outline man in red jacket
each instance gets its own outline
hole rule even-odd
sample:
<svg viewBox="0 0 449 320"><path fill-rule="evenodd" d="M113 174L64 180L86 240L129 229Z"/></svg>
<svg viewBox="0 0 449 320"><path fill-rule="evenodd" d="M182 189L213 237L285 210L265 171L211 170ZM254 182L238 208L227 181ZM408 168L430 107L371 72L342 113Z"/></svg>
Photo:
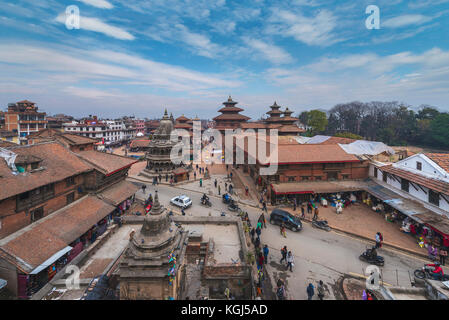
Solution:
<svg viewBox="0 0 449 320"><path fill-rule="evenodd" d="M431 274L432 275L434 279L442 281L443 280L443 276L444 274L443 270L438 262L434 264L428 264L425 266L434 267L434 269Z"/></svg>

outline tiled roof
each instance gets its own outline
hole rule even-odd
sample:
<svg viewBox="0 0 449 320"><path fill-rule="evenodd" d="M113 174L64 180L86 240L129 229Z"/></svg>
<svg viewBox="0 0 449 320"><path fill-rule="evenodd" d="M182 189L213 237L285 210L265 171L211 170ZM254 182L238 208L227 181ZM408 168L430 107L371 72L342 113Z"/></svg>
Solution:
<svg viewBox="0 0 449 320"><path fill-rule="evenodd" d="M346 138L340 137L331 137L325 141L320 143L321 145L336 144L349 144L356 141L355 139Z"/></svg>
<svg viewBox="0 0 449 320"><path fill-rule="evenodd" d="M245 110L243 109L238 107L232 106L233 107L229 106L227 106L222 108L221 109L217 111L220 112L237 112L237 113Z"/></svg>
<svg viewBox="0 0 449 320"><path fill-rule="evenodd" d="M102 192L97 195L105 201L115 206L119 205L119 204L133 195L138 191L139 187L130 182L124 180L109 187Z"/></svg>
<svg viewBox="0 0 449 320"><path fill-rule="evenodd" d="M18 146L18 144L8 141L2 140L0 140L0 148L6 148Z"/></svg>
<svg viewBox="0 0 449 320"><path fill-rule="evenodd" d="M150 141L151 140L133 140L130 145L130 148L142 148L149 147Z"/></svg>
<svg viewBox="0 0 449 320"><path fill-rule="evenodd" d="M92 226L113 211L115 207L101 200L94 196L87 196L27 227L16 232L0 241L0 256L14 264L24 272L29 273L59 251L63 249L89 230Z"/></svg>
<svg viewBox="0 0 449 320"><path fill-rule="evenodd" d="M407 180L421 185L425 187L444 194L449 195L449 183L439 180L430 178L401 169L394 167L390 164L390 165L383 166L379 168L382 171L398 176Z"/></svg>
<svg viewBox="0 0 449 320"><path fill-rule="evenodd" d="M449 153L425 153L425 155L437 164L443 169L447 172L449 172Z"/></svg>
<svg viewBox="0 0 449 320"><path fill-rule="evenodd" d="M183 122L188 121L191 120L183 115L179 117L175 120L178 122L178 121L180 122L185 121Z"/></svg>
<svg viewBox="0 0 449 320"><path fill-rule="evenodd" d="M96 143L97 140L86 137L79 135L69 133L65 133L58 130L52 129L44 129L37 132L29 135L27 139L35 139L39 140L39 138L49 138L48 141L52 141L53 140L65 142L71 145L81 145L85 144Z"/></svg>
<svg viewBox="0 0 449 320"><path fill-rule="evenodd" d="M44 160L39 164L45 169L29 173L21 174L14 176L10 168L8 168L4 159L0 159L0 186L8 186L7 188L0 187L0 200L53 183L84 172L90 171L91 167L82 161L72 153L57 142L24 146L10 147L9 150L15 153L19 156L33 156Z"/></svg>
<svg viewBox="0 0 449 320"><path fill-rule="evenodd" d="M74 145L79 145L95 143L98 141L96 140L91 138L85 137L79 135L73 134L65 133L59 136L62 137L60 138L67 140L69 144Z"/></svg>
<svg viewBox="0 0 449 320"><path fill-rule="evenodd" d="M174 126L175 129L192 129L193 127L193 125L188 123L176 123Z"/></svg>
<svg viewBox="0 0 449 320"><path fill-rule="evenodd" d="M346 153L339 145L291 145L279 144L278 149L278 163L282 164L293 163L305 164L310 163L328 163L351 162L358 162L360 161L356 156Z"/></svg>
<svg viewBox="0 0 449 320"><path fill-rule="evenodd" d="M306 130L302 129L295 125L284 125L277 129L281 132L293 132L300 133L305 131Z"/></svg>
<svg viewBox="0 0 449 320"><path fill-rule="evenodd" d="M222 114L212 119L215 121L220 120L249 120L250 118L246 116L239 114Z"/></svg>
<svg viewBox="0 0 449 320"><path fill-rule="evenodd" d="M81 151L77 153L80 158L84 160L88 163L92 165L98 170L103 173L109 175L122 169L129 167L138 161L134 159L122 156L96 151Z"/></svg>

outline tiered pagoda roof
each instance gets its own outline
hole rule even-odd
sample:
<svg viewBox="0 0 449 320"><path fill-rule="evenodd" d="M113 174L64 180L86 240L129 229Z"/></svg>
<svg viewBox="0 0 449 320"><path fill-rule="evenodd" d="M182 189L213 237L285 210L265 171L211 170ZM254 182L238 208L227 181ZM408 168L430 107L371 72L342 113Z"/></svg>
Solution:
<svg viewBox="0 0 449 320"><path fill-rule="evenodd" d="M230 95L228 99L226 102L223 102L224 107L219 110L222 114L212 119L215 121L232 121L241 122L245 121L245 122L251 118L247 117L238 113L245 110L235 106L238 102L233 101Z"/></svg>

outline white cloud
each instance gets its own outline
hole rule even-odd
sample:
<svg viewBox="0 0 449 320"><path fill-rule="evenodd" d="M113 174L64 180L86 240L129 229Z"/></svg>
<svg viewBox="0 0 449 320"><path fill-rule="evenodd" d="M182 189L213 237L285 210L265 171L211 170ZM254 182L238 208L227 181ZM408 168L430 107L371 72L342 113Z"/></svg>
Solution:
<svg viewBox="0 0 449 320"><path fill-rule="evenodd" d="M62 92L75 96L81 97L82 98L95 99L99 99L109 97L116 97L114 98L124 97L124 95L122 94L117 94L112 92L100 90L89 88L83 88L70 86L68 87L63 89Z"/></svg>
<svg viewBox="0 0 449 320"><path fill-rule="evenodd" d="M432 20L432 17L425 16L420 14L413 14L409 15L405 15L399 16L385 20L386 21L381 21L381 27L394 28L399 28L411 25L419 25L423 24Z"/></svg>
<svg viewBox="0 0 449 320"><path fill-rule="evenodd" d="M306 16L299 12L288 11L276 8L272 10L272 14L269 20L271 24L267 26L266 31L270 34L280 35L284 37L292 37L298 41L302 42L308 45L324 46L328 46L343 40L335 37L334 31L337 26L337 19L329 10L321 10L314 16Z"/></svg>
<svg viewBox="0 0 449 320"><path fill-rule="evenodd" d="M247 37L243 37L243 41L250 47L257 52L261 54L262 58L271 62L275 64L284 64L293 62L293 59L290 54L283 49L275 45L266 43L260 40L255 39Z"/></svg>
<svg viewBox="0 0 449 320"><path fill-rule="evenodd" d="M99 8L106 9L112 9L114 6L109 2L105 0L78 0L76 1L82 2L89 5Z"/></svg>
<svg viewBox="0 0 449 320"><path fill-rule="evenodd" d="M135 38L134 36L125 30L108 24L96 18L92 18L83 16L80 16L80 29L92 31L104 34L111 37L122 40L134 40ZM62 12L56 19L57 22L64 24L66 23L66 14Z"/></svg>

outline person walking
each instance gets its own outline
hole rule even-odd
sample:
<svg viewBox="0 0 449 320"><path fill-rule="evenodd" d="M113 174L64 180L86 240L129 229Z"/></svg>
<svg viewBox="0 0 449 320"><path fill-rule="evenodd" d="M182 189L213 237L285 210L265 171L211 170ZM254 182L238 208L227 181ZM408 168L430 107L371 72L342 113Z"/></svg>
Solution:
<svg viewBox="0 0 449 320"><path fill-rule="evenodd" d="M297 206L297 202L295 197L293 205L293 210L295 213Z"/></svg>
<svg viewBox="0 0 449 320"><path fill-rule="evenodd" d="M306 290L308 298L308 300L312 300L312 299L314 295L314 287L312 283L309 283L309 284Z"/></svg>
<svg viewBox="0 0 449 320"><path fill-rule="evenodd" d="M201 177L199 181L200 187L202 187L202 179Z"/></svg>
<svg viewBox="0 0 449 320"><path fill-rule="evenodd" d="M287 271L289 268L292 273L292 268L294 264L294 259L292 254L291 251L289 251L287 257Z"/></svg>
<svg viewBox="0 0 449 320"><path fill-rule="evenodd" d="M168 174L165 174L165 181L168 182ZM188 174L187 175L188 177Z"/></svg>
<svg viewBox="0 0 449 320"><path fill-rule="evenodd" d="M445 264L445 260L447 256L447 248L443 247L441 247L439 251L440 264L444 266Z"/></svg>
<svg viewBox="0 0 449 320"><path fill-rule="evenodd" d="M377 249L381 247L381 241L382 241L381 237L381 233L379 232L377 232L375 236L375 241L376 243L375 248Z"/></svg>
<svg viewBox="0 0 449 320"><path fill-rule="evenodd" d="M280 262L281 264L284 260L287 261L287 246L284 246L281 250L282 260L281 258Z"/></svg>
<svg viewBox="0 0 449 320"><path fill-rule="evenodd" d="M313 221L314 219L314 221L318 220L319 210L317 206L314 211Z"/></svg>
<svg viewBox="0 0 449 320"><path fill-rule="evenodd" d="M255 240L254 245L256 249L257 252L259 250L260 242L260 238L258 235L257 238Z"/></svg>
<svg viewBox="0 0 449 320"><path fill-rule="evenodd" d="M255 229L256 228L252 228L250 232L252 243L254 243Z"/></svg>
<svg viewBox="0 0 449 320"><path fill-rule="evenodd" d="M264 257L262 253L259 253L258 261L256 262L258 262L257 265L258 270L262 269L263 267L264 261Z"/></svg>
<svg viewBox="0 0 449 320"><path fill-rule="evenodd" d="M256 233L257 237L261 238L260 237L261 233L261 229L258 225L256 228Z"/></svg>
<svg viewBox="0 0 449 320"><path fill-rule="evenodd" d="M267 205L265 201L263 201L263 209L266 213L267 211Z"/></svg>
<svg viewBox="0 0 449 320"><path fill-rule="evenodd" d="M304 220L305 216L305 209L303 204L301 207L301 218L303 218Z"/></svg>
<svg viewBox="0 0 449 320"><path fill-rule="evenodd" d="M262 211L261 217L261 221L262 223L264 228L267 228L266 224L266 220L263 212Z"/></svg>
<svg viewBox="0 0 449 320"><path fill-rule="evenodd" d="M230 289L228 288L226 288L224 292L224 294L227 300L230 300Z"/></svg>
<svg viewBox="0 0 449 320"><path fill-rule="evenodd" d="M265 264L269 263L268 262L268 259L269 249L267 245L264 245L263 252Z"/></svg>
<svg viewBox="0 0 449 320"><path fill-rule="evenodd" d="M323 299L325 295L325 291L324 287L323 282L324 281L320 280L318 286L317 285L318 296L319 300L323 300Z"/></svg>
<svg viewBox="0 0 449 320"><path fill-rule="evenodd" d="M245 186L245 195L248 196L249 194L249 190L247 186Z"/></svg>
<svg viewBox="0 0 449 320"><path fill-rule="evenodd" d="M146 186L144 183L142 186L142 191L145 195Z"/></svg>
<svg viewBox="0 0 449 320"><path fill-rule="evenodd" d="M281 227L281 234L285 239L286 237L286 228L284 224L282 224Z"/></svg>
<svg viewBox="0 0 449 320"><path fill-rule="evenodd" d="M195 170L194 175L194 180L196 180L196 177L197 175Z"/></svg>
<svg viewBox="0 0 449 320"><path fill-rule="evenodd" d="M312 213L312 207L310 201L307 203L307 213L310 214Z"/></svg>
<svg viewBox="0 0 449 320"><path fill-rule="evenodd" d="M221 195L221 187L222 186L218 185L218 195Z"/></svg>
<svg viewBox="0 0 449 320"><path fill-rule="evenodd" d="M217 178L216 180L215 178L214 183L215 188L217 188Z"/></svg>
<svg viewBox="0 0 449 320"><path fill-rule="evenodd" d="M261 229L262 227L262 219L263 218L259 217L256 227L257 228Z"/></svg>

